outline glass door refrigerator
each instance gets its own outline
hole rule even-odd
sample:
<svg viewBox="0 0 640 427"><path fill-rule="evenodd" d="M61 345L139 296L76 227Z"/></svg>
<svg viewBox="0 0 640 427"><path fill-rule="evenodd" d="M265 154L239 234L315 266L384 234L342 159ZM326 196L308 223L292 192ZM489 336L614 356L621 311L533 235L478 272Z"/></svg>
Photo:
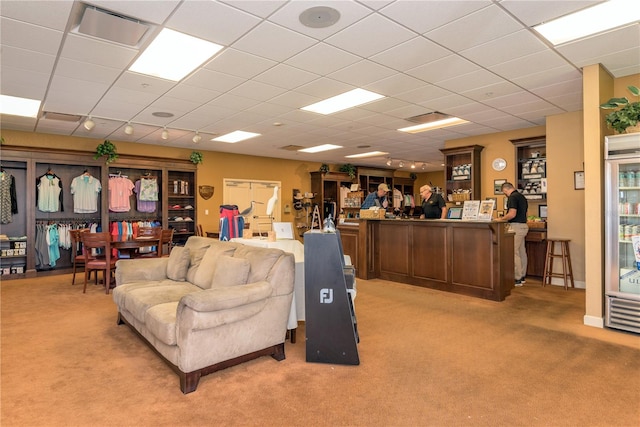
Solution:
<svg viewBox="0 0 640 427"><path fill-rule="evenodd" d="M605 257L605 326L637 333L640 333L640 133L609 136L605 138L605 236L606 240Z"/></svg>

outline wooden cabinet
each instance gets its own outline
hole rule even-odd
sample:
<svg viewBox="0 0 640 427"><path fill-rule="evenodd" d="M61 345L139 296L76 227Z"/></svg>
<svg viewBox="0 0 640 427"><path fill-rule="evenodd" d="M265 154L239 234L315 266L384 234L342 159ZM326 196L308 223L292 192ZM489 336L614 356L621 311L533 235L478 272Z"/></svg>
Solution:
<svg viewBox="0 0 640 427"><path fill-rule="evenodd" d="M384 183L391 189L393 188L393 170L369 168L364 168L360 167L358 170L358 180L361 190L363 190L365 199L369 193L377 191L379 184ZM390 204L392 201L392 195L389 196Z"/></svg>
<svg viewBox="0 0 640 427"><path fill-rule="evenodd" d="M527 276L543 277L546 254L546 229L530 229L525 239L525 246L527 254L528 263L527 264Z"/></svg>
<svg viewBox="0 0 640 427"><path fill-rule="evenodd" d="M516 161L517 175L516 184L519 191L530 201L546 201L546 138L542 136L513 140L511 141L514 145L516 149Z"/></svg>
<svg viewBox="0 0 640 427"><path fill-rule="evenodd" d="M445 155L445 189L444 194L445 200L449 200L449 195L460 194L466 197L459 197L459 201L466 199L479 200L481 197L481 152L484 147L479 145L469 146L445 149L439 150ZM455 202L458 197L451 197Z"/></svg>
<svg viewBox="0 0 640 427"><path fill-rule="evenodd" d="M197 198L195 197L197 189L196 182L195 171L181 170L168 170L167 195L167 227L174 230L174 235L173 240L175 244L184 244L189 237L196 234L197 218L196 202Z"/></svg>
<svg viewBox="0 0 640 427"><path fill-rule="evenodd" d="M317 171L310 172L311 180L311 190L314 196L313 202L319 206L320 215L322 220L330 214L336 219L344 205L344 199L350 191L351 186L354 182L347 173L331 172L323 173Z"/></svg>

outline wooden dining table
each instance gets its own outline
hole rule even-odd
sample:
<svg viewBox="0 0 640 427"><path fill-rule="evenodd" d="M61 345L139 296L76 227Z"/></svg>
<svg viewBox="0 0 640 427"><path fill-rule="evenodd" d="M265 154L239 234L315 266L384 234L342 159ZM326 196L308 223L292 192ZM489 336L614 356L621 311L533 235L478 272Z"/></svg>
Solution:
<svg viewBox="0 0 640 427"><path fill-rule="evenodd" d="M129 259L141 255L138 251L142 248L154 246L158 247L157 256L161 255L160 243L161 239L160 237L145 236L135 237L131 235L125 236L112 236L111 247L119 251L124 254L128 254Z"/></svg>

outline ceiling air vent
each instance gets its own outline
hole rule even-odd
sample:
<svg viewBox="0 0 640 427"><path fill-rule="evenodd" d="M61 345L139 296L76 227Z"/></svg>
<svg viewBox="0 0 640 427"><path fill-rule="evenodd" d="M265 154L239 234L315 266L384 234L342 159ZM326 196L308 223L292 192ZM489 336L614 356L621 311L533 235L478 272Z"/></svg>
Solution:
<svg viewBox="0 0 640 427"><path fill-rule="evenodd" d="M307 147L296 145L287 145L279 148L288 151L298 151Z"/></svg>
<svg viewBox="0 0 640 427"><path fill-rule="evenodd" d="M147 24L135 19L121 15L102 9L91 6L86 6L83 16L78 29L78 33L130 46L137 46L141 39L149 28Z"/></svg>
<svg viewBox="0 0 640 427"><path fill-rule="evenodd" d="M82 118L82 116L62 113L50 112L44 112L43 117L45 119L50 120L54 120L70 122L79 122Z"/></svg>
<svg viewBox="0 0 640 427"><path fill-rule="evenodd" d="M435 111L430 113L423 114L411 117L404 119L413 123L424 124L429 123L453 117L450 115Z"/></svg>

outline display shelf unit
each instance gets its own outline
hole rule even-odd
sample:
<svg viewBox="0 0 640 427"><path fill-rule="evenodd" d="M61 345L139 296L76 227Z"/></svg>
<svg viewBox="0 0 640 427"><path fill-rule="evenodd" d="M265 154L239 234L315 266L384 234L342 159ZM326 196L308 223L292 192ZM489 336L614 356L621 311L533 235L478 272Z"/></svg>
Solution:
<svg viewBox="0 0 640 427"><path fill-rule="evenodd" d="M546 201L546 139L544 136L513 140L510 140L516 149L516 155L517 175L516 184L518 189L529 201L538 202Z"/></svg>
<svg viewBox="0 0 640 427"><path fill-rule="evenodd" d="M400 209L404 208L404 197L409 195L414 197L414 201L419 205L419 195L415 194L415 190L414 186L415 182L413 179L409 178L395 177L393 180L393 188L397 190L402 194L403 198L400 206L395 206L395 200L393 204L394 209L396 208ZM393 199L393 196L390 196L390 199Z"/></svg>
<svg viewBox="0 0 640 427"><path fill-rule="evenodd" d="M393 179L394 171L392 170L358 167L358 181L360 185L360 189L364 191L364 195L365 199L369 193L377 191L379 184L384 183L391 189L393 188ZM392 198L390 194L389 199L390 207L392 202Z"/></svg>
<svg viewBox="0 0 640 427"><path fill-rule="evenodd" d="M484 147L479 145L472 145L463 147L449 148L440 150L445 156L444 162L445 166L444 172L445 176L445 200L449 200L450 194L454 200L453 194L468 194L469 199L474 199L479 200L481 197L481 153Z"/></svg>
<svg viewBox="0 0 640 427"><path fill-rule="evenodd" d="M196 189L195 172L191 171L169 170L168 173L167 209L168 215L167 219L168 227L174 229L174 244L184 244L189 237L195 234L197 221L196 214L196 200L195 193Z"/></svg>
<svg viewBox="0 0 640 427"><path fill-rule="evenodd" d="M189 182L189 195L178 195L182 207L190 205L194 208L181 213L183 218L189 216L194 221L184 222L188 231L176 234L175 241L179 243L195 232L197 221L196 174L197 166L187 160L181 160L125 155L120 155L116 162L106 166L103 158L93 159L94 152L2 145L2 167L15 177L18 200L18 214L14 215L10 223L0 225L0 233L12 237L26 236L26 253L17 263L15 258L0 259L1 265L12 263L27 264L22 274L10 274L2 279L17 277L34 277L38 275L59 274L71 272L71 250L60 248L60 259L52 266L36 266L36 248L29 242L36 242L37 227L50 224L73 224L78 225L94 223L103 230L109 230L110 222L122 220L151 219L159 222L163 228L170 228L169 217L180 216L174 211L169 211L168 206L177 204L176 198L169 198L168 182L170 178L178 177ZM156 213L137 212L135 193L130 196L131 210L127 212L109 212L109 173L119 173L127 176L135 183L136 179L149 174L157 175L160 190ZM85 171L101 181L102 190L97 201L97 212L82 213L74 212L74 202L70 187L73 178L82 175ZM62 209L55 212L42 212L37 207L36 179L48 171L52 170L62 181Z"/></svg>
<svg viewBox="0 0 640 427"><path fill-rule="evenodd" d="M341 196L341 187L345 187L350 188L355 181L349 177L348 173L334 172L323 173L318 171L310 172L311 182L311 191L315 196L313 202L318 204L322 222L328 214L333 212L335 219L343 207Z"/></svg>

